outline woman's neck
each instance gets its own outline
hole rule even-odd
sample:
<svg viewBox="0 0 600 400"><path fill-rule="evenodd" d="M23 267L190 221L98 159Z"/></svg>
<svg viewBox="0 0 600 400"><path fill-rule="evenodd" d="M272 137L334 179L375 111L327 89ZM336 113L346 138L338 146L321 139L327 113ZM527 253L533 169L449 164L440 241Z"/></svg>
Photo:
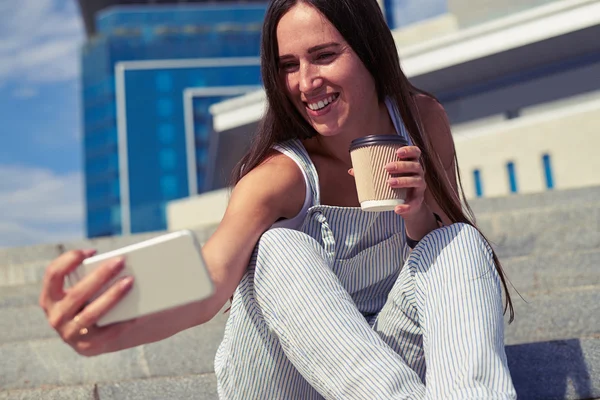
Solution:
<svg viewBox="0 0 600 400"><path fill-rule="evenodd" d="M349 168L351 167L351 160L349 150L351 142L355 139L369 135L378 134L395 134L396 132L388 111L386 104L382 102L376 111L369 114L373 117L364 120L360 125L348 129L334 136L324 137L320 135L308 140L305 144L309 152L315 153L325 157L330 158L337 162L341 162Z"/></svg>

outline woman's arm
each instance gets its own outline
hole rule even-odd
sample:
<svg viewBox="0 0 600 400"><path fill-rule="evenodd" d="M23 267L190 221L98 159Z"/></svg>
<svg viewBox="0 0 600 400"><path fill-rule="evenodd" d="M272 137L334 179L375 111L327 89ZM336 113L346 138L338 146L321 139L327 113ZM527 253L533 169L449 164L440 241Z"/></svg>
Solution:
<svg viewBox="0 0 600 400"><path fill-rule="evenodd" d="M416 99L423 126L424 134L428 136L444 170L442 175L447 181L455 201L459 203L458 187L456 175L455 148L449 122L443 106L430 96L418 95ZM433 230L439 227L433 213L438 214L445 225L451 222L434 198L429 188L425 188L422 205L416 213L404 217L407 235L414 240L419 240Z"/></svg>
<svg viewBox="0 0 600 400"><path fill-rule="evenodd" d="M88 299L120 270L110 269L110 261L65 293L62 289L65 275L77 267L88 254L80 251L68 253L57 259L48 267L40 297L40 304L45 311L50 324L55 328L63 339L82 355L95 355L119 350L161 340L191 327L207 322L219 312L234 292L246 269L252 252L261 235L279 218L291 218L301 210L305 194L304 178L296 164L285 155L276 154L245 176L235 187L224 217L216 231L202 248L202 253L215 287L215 294L208 299L129 321L98 328L93 326L99 317L126 295L127 289L117 283L99 298L82 309ZM90 327L84 336L78 333L82 327Z"/></svg>

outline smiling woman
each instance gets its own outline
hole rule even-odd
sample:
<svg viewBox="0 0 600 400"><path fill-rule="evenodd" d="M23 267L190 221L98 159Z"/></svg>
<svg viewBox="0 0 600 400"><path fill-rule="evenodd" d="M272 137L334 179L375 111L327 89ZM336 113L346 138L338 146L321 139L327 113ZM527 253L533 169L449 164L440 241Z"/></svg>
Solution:
<svg viewBox="0 0 600 400"><path fill-rule="evenodd" d="M72 252L54 261L48 269L40 300L51 324L66 342L83 355L96 355L160 340L211 319L233 295L230 317L214 363L221 399L451 399L476 398L515 399L516 395L507 366L503 340L502 268L486 239L463 212L456 175L456 157L446 115L438 101L413 87L401 70L394 42L376 0L271 0L262 32L261 68L269 106L249 151L236 169L235 186L224 219L202 250L216 293L206 300L109 327L96 327L95 322L125 295L131 286L116 285L87 306L86 301L123 268L123 262L110 262L67 292L62 291L64 276L92 253L86 251ZM360 208L349 151L352 141L372 134L401 136L404 144L380 172L390 178L384 185L408 192L404 203L392 211L368 212ZM506 307L512 309L508 293Z"/></svg>

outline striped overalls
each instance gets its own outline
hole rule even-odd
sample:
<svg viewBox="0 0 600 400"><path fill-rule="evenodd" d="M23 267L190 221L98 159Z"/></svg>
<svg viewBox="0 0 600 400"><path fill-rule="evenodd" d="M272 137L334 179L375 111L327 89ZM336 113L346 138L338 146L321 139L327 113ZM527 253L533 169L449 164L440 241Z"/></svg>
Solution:
<svg viewBox="0 0 600 400"><path fill-rule="evenodd" d="M512 399L516 396L507 366L503 340L503 310L500 284L489 246L474 228L461 223L434 230L422 240L411 254L406 244L403 219L393 212L367 213L360 209L320 205L317 172L301 142L294 140L276 146L278 150L292 158L303 170L311 197L311 205L301 225L295 229L275 226L263 234L253 253L249 267L235 293L223 340L214 359L220 399L261 400L324 399ZM387 105L399 134L407 135L396 109Z"/></svg>

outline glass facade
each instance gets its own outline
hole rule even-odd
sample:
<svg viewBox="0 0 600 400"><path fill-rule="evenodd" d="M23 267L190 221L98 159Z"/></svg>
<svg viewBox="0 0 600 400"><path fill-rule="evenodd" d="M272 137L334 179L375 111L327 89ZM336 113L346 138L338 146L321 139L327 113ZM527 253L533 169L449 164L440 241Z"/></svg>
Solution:
<svg viewBox="0 0 600 400"><path fill-rule="evenodd" d="M448 12L448 0L385 0L384 3L385 16L390 29L400 29L415 23L441 15Z"/></svg>
<svg viewBox="0 0 600 400"><path fill-rule="evenodd" d="M112 8L96 15L97 34L88 39L82 53L82 88L87 219L87 237L106 236L166 229L165 206L168 201L189 195L187 155L184 116L184 91L188 88L260 85L260 75L258 62L261 26L267 4L229 4L174 7L153 7L145 5ZM206 97L194 107L195 150L197 161L201 163L209 145L205 139L210 128L208 106L230 96ZM202 189L203 170L200 164L197 174L198 188Z"/></svg>

